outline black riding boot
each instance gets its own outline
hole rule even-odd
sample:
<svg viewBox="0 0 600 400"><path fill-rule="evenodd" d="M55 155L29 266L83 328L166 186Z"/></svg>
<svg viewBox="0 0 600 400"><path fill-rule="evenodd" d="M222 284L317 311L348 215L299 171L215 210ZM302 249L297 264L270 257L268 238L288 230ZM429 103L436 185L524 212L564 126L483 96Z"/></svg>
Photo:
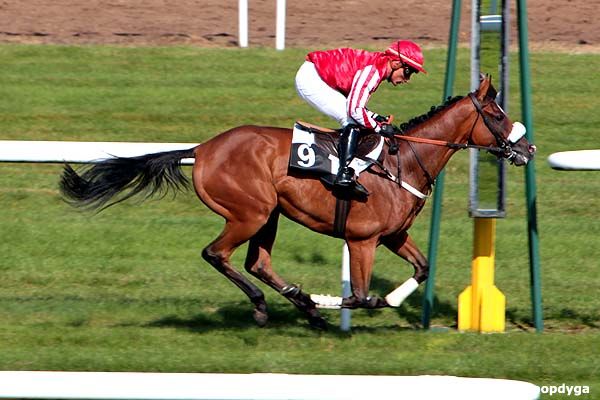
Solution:
<svg viewBox="0 0 600 400"><path fill-rule="evenodd" d="M352 189L359 194L364 195L368 195L368 191L355 180L355 172L349 165L354 157L358 142L360 129L355 125L347 125L341 133L338 147L339 157L339 168L334 183L334 187L345 190L353 188Z"/></svg>

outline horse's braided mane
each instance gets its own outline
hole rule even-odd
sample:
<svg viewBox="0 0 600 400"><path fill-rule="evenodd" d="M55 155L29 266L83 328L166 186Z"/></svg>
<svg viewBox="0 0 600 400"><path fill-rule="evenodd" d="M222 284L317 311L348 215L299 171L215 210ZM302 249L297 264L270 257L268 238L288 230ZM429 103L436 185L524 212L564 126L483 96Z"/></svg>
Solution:
<svg viewBox="0 0 600 400"><path fill-rule="evenodd" d="M415 117L404 123L400 124L400 129L403 131L407 131L428 120L435 115L463 98L465 96L456 96L454 97L448 97L444 103L440 105L436 106L432 106L430 110L426 113L422 115Z"/></svg>

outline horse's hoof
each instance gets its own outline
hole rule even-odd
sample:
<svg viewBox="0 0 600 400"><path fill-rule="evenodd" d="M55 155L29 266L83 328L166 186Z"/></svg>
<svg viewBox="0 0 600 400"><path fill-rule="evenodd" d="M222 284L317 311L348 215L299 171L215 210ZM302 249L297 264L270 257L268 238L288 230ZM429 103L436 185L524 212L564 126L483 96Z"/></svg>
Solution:
<svg viewBox="0 0 600 400"><path fill-rule="evenodd" d="M309 319L309 323L312 329L313 328L319 330L324 331L328 330L328 325L326 321L322 317L318 316L310 316Z"/></svg>
<svg viewBox="0 0 600 400"><path fill-rule="evenodd" d="M267 324L268 320L268 315L266 311L257 310L255 309L253 313L253 315L254 319L259 327L263 327Z"/></svg>
<svg viewBox="0 0 600 400"><path fill-rule="evenodd" d="M386 300L381 298L377 296L372 296L374 297L367 297L366 300L365 304L365 308L369 308L374 309L379 308L390 307Z"/></svg>

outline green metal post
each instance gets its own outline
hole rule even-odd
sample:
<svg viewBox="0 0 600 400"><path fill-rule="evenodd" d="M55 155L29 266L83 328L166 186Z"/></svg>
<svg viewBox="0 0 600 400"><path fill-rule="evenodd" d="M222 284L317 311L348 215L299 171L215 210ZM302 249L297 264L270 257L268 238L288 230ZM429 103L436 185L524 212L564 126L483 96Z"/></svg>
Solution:
<svg viewBox="0 0 600 400"><path fill-rule="evenodd" d="M437 252L439 236L443 190L445 173L443 170L438 176L436 180L433 197L433 204L429 238L428 258L429 264L429 276L426 282L425 293L423 299L422 324L425 329L429 329L430 325L431 314L433 309L435 277L437 258ZM458 34L460 22L461 0L453 0L453 4L448 49L448 54L446 64L444 93L443 100L452 95L454 83Z"/></svg>
<svg viewBox="0 0 600 400"><path fill-rule="evenodd" d="M539 246L537 219L536 197L535 164L533 160L527 164L525 172L526 182L526 199L528 215L528 226L531 294L534 324L537 332L543 331L542 303L540 275ZM530 76L528 48L528 35L527 12L526 0L517 0L518 23L519 39L520 81L522 102L521 103L524 124L527 130L527 140L531 143L534 143L532 114Z"/></svg>

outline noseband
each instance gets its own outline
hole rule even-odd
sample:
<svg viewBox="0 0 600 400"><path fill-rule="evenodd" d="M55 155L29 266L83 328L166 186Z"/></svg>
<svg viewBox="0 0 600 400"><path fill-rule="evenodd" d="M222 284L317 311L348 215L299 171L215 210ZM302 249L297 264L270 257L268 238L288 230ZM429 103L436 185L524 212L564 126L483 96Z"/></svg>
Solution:
<svg viewBox="0 0 600 400"><path fill-rule="evenodd" d="M484 105L483 107L473 92L468 94L478 114L477 118L471 130L470 137L478 118L481 116L490 133L494 136L498 147L483 147L487 150L498 157L506 158L510 163L518 154L513 149L511 145L519 141L525 133L524 127L519 123L513 124L513 131L506 140L497 130L490 120L490 119L483 111Z"/></svg>

